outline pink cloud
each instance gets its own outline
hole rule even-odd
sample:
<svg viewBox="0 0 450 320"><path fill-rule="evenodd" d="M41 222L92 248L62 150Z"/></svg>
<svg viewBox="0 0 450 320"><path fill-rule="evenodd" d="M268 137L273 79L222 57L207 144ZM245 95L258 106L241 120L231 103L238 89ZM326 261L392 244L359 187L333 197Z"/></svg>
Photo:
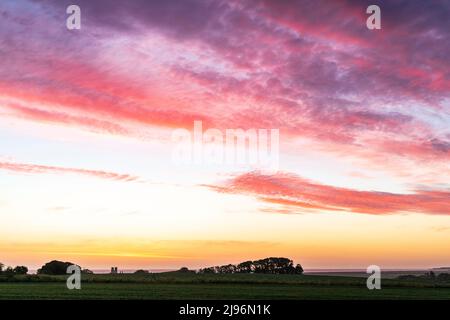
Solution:
<svg viewBox="0 0 450 320"><path fill-rule="evenodd" d="M121 174L112 172L97 170L93 170L74 168L60 167L43 165L29 164L9 162L0 162L0 169L3 170L14 172L32 174L73 174L84 175L98 178L111 180L128 182L133 181L137 181L138 177L126 174Z"/></svg>
<svg viewBox="0 0 450 320"><path fill-rule="evenodd" d="M50 111L33 108L25 107L18 104L8 104L6 107L13 111L16 116L21 117L39 122L47 122L80 126L115 134L126 135L131 134L128 130L122 126L111 122L85 117L76 116L61 112Z"/></svg>
<svg viewBox="0 0 450 320"><path fill-rule="evenodd" d="M223 185L209 187L219 192L243 194L254 196L264 202L277 205L275 210L288 208L292 213L313 209L317 211L323 210L330 211L346 211L358 213L373 214L418 213L450 215L450 192L435 190L417 190L409 194L400 194L372 191L362 191L319 184L292 174L282 173L274 175L263 175L256 172L249 172L235 177Z"/></svg>

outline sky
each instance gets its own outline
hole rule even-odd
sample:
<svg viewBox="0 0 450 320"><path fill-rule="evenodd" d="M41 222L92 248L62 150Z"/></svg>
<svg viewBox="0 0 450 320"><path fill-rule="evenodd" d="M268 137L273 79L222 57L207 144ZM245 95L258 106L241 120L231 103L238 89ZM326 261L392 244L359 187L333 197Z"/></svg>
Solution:
<svg viewBox="0 0 450 320"><path fill-rule="evenodd" d="M327 268L365 268L371 264L386 268L422 268L450 266L450 3L446 1L267 1L205 1L1 0L0 13L0 261L7 265L25 265L34 270L52 259L70 261L95 270L118 265L119 269L196 268L275 256L289 257L306 269ZM276 157L276 167L266 168L261 163L207 162L206 150L229 150L218 140L202 138L198 162L190 152L187 161L177 163L175 155L180 145L195 150L195 122L225 138L227 130L278 130L278 144L270 140L270 149ZM373 3L381 8L381 29L368 30L366 8ZM69 30L66 25L68 5L77 4L81 11L81 29ZM179 131L187 133L191 143L182 144L174 138Z"/></svg>

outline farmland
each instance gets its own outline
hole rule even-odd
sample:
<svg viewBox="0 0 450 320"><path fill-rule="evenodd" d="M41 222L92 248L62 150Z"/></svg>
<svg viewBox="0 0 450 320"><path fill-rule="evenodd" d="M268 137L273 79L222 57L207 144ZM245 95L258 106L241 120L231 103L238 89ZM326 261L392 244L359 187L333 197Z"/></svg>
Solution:
<svg viewBox="0 0 450 320"><path fill-rule="evenodd" d="M29 275L9 277L0 276L0 299L201 299L307 299L450 299L450 282L436 282L425 279L402 280L394 279L382 279L382 290L367 290L365 278L357 277L314 275L274 275L252 274L201 274L172 272L168 273L140 275L129 274L103 275L99 274L82 276L82 290L67 290L66 285L66 276Z"/></svg>

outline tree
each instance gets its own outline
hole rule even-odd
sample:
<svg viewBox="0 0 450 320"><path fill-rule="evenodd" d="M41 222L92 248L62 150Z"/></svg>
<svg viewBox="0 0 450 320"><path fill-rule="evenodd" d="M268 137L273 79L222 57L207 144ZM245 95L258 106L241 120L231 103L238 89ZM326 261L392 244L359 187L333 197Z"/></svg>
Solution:
<svg viewBox="0 0 450 320"><path fill-rule="evenodd" d="M82 272L80 273L85 274L94 274L94 272L88 269L84 269L80 271Z"/></svg>
<svg viewBox="0 0 450 320"><path fill-rule="evenodd" d="M253 266L254 266L252 261L247 261L240 263L237 265L236 272L241 273L249 273L253 272Z"/></svg>
<svg viewBox="0 0 450 320"><path fill-rule="evenodd" d="M0 262L0 273L2 273L3 272L4 264Z"/></svg>
<svg viewBox="0 0 450 320"><path fill-rule="evenodd" d="M253 262L255 273L283 274L289 274L294 273L293 261L287 258L270 257L270 258L261 259Z"/></svg>
<svg viewBox="0 0 450 320"><path fill-rule="evenodd" d="M211 274L216 273L215 268L213 267L209 267L201 269L200 268L199 273Z"/></svg>
<svg viewBox="0 0 450 320"><path fill-rule="evenodd" d="M146 270L138 269L140 270L136 270L134 273L134 274L138 274L143 275L150 273Z"/></svg>
<svg viewBox="0 0 450 320"><path fill-rule="evenodd" d="M235 273L236 271L236 266L231 264L227 265L217 267L219 273L223 274L224 273Z"/></svg>
<svg viewBox="0 0 450 320"><path fill-rule="evenodd" d="M17 274L27 274L28 272L28 268L25 266L16 266L13 270L14 273Z"/></svg>
<svg viewBox="0 0 450 320"><path fill-rule="evenodd" d="M69 262L65 262L54 260L52 261L47 263L39 269L37 271L38 274L61 275L65 275L68 267L76 264Z"/></svg>
<svg viewBox="0 0 450 320"><path fill-rule="evenodd" d="M295 268L295 274L303 274L304 270L300 264L297 264Z"/></svg>
<svg viewBox="0 0 450 320"><path fill-rule="evenodd" d="M14 271L12 267L10 266L8 266L4 272L5 274L10 275L14 274Z"/></svg>

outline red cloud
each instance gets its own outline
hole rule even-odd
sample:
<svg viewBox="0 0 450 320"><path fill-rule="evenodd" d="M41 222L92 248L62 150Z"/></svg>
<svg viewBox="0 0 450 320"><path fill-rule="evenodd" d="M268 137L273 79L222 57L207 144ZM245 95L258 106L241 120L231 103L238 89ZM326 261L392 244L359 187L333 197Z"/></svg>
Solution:
<svg viewBox="0 0 450 320"><path fill-rule="evenodd" d="M125 135L129 134L129 131L120 125L107 121L100 120L87 117L74 116L61 112L49 111L26 107L16 104L11 104L5 107L12 109L16 116L40 122L48 122L66 124L92 128L98 130L104 131L109 133Z"/></svg>
<svg viewBox="0 0 450 320"><path fill-rule="evenodd" d="M105 171L74 168L59 167L42 165L30 164L7 162L0 162L0 169L14 172L18 172L36 174L48 173L63 174L67 173L84 175L91 176L99 178L112 180L119 181L137 181L138 177L126 174L120 174L112 172Z"/></svg>
<svg viewBox="0 0 450 320"><path fill-rule="evenodd" d="M406 212L411 213L439 214L450 215L450 192L444 191L418 190L410 194L400 194L371 191L361 191L319 184L292 174L282 173L274 175L263 175L255 172L251 172L235 177L223 186L208 186L219 192L250 194L265 202L279 205L283 208L289 208L291 212L307 209L334 211L346 211L369 214L389 214Z"/></svg>

